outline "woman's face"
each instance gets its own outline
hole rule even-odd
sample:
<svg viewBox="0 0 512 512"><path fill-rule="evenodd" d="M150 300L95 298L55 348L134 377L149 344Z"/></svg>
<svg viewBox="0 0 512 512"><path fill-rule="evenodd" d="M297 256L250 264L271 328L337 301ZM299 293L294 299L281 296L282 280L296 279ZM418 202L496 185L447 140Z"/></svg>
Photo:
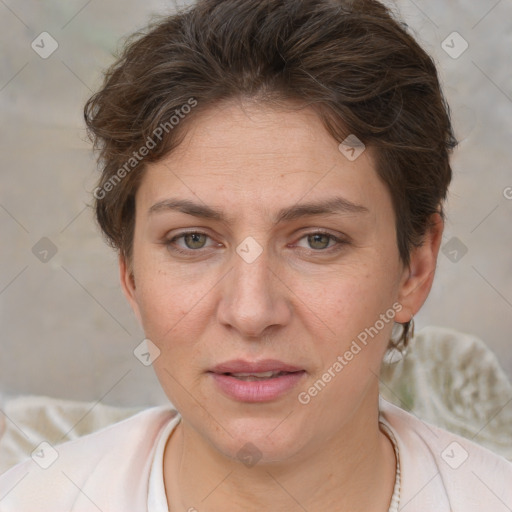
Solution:
<svg viewBox="0 0 512 512"><path fill-rule="evenodd" d="M268 460L290 460L313 452L362 414L375 413L379 367L395 322L407 322L425 300L431 283L437 250L428 245L413 255L411 272L401 265L397 247L394 214L390 194L377 176L370 150L341 151L312 110L281 111L260 107L244 107L231 103L195 117L182 144L162 161L149 165L137 193L133 259L133 278L121 259L121 273L124 289L148 337L161 351L153 364L165 393L182 415L184 427L222 454L233 458L247 455ZM265 380L223 374L251 373L281 368L291 373ZM255 367L232 366L240 360Z"/></svg>

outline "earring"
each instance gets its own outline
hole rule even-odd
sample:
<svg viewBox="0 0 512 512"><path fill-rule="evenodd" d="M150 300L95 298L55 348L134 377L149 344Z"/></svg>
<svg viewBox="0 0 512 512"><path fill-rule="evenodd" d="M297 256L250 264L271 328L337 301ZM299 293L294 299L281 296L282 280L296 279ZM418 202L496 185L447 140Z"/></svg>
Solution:
<svg viewBox="0 0 512 512"><path fill-rule="evenodd" d="M401 335L397 341L392 337L387 351L385 357L384 361L389 364L394 364L405 359L407 354L410 342L414 335L414 319L412 315L411 318L407 323L394 325L401 325L402 329Z"/></svg>
<svg viewBox="0 0 512 512"><path fill-rule="evenodd" d="M412 315L410 321L405 324L404 323L402 336L400 341L402 342L401 351L404 358L407 353L410 344L410 340L414 337L414 319Z"/></svg>

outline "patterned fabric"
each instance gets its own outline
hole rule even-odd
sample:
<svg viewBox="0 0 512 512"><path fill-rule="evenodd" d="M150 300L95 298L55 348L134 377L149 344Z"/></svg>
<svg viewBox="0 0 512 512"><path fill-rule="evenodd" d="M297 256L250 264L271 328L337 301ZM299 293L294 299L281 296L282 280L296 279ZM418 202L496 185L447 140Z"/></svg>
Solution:
<svg viewBox="0 0 512 512"><path fill-rule="evenodd" d="M416 332L404 360L395 364L384 364L381 372L380 393L383 398L423 420L473 441L512 461L512 385L493 352L479 338L448 328L429 326Z"/></svg>

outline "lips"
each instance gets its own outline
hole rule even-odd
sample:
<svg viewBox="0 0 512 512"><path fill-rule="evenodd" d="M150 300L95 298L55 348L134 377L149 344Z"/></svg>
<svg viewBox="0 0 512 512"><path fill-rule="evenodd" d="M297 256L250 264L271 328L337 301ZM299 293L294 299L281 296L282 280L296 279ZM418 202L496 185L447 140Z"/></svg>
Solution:
<svg viewBox="0 0 512 512"><path fill-rule="evenodd" d="M213 381L219 390L228 397L237 401L246 402L265 402L275 400L288 393L305 377L306 373L304 369L278 360L269 359L253 362L237 359L218 364L208 373L213 377Z"/></svg>
<svg viewBox="0 0 512 512"><path fill-rule="evenodd" d="M234 376L247 377L252 375L253 376L267 378L272 376L269 372L277 375L279 373L292 373L304 370L301 368L278 360L268 359L255 362L251 362L240 359L228 361L217 365L210 371L219 374L230 374Z"/></svg>
<svg viewBox="0 0 512 512"><path fill-rule="evenodd" d="M288 374L293 372L271 371L267 372L256 372L250 373L252 372L244 373L225 373L225 375L229 375L240 380L249 381L264 380L269 379Z"/></svg>

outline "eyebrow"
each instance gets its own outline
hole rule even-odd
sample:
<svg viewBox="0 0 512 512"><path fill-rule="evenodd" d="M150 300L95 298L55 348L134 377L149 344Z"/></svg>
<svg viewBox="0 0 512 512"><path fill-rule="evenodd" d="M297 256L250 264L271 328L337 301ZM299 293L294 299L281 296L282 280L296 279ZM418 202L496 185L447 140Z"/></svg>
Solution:
<svg viewBox="0 0 512 512"><path fill-rule="evenodd" d="M299 204L281 209L272 221L276 224L287 221L291 221L308 216L323 215L369 213L369 209L362 205L356 204L342 197L335 197L319 201ZM176 211L197 217L232 223L233 219L227 218L222 211L203 204L198 203L185 199L170 198L158 202L149 208L148 213L150 215L161 212L170 211Z"/></svg>

